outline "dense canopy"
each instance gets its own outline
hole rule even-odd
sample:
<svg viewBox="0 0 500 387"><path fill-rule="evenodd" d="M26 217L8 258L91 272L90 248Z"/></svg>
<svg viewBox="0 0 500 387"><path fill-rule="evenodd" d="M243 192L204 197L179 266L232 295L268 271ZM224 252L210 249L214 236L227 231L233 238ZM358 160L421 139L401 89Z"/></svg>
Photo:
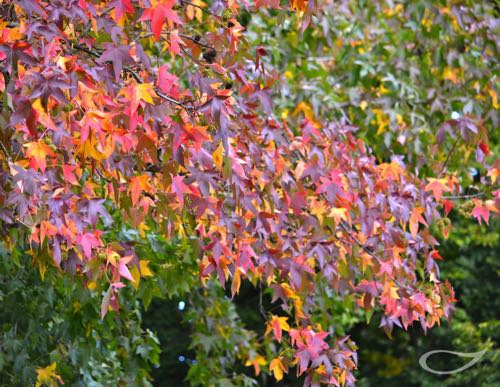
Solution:
<svg viewBox="0 0 500 387"><path fill-rule="evenodd" d="M236 298L244 280L260 289L261 301L255 307L266 319L266 336L274 338L272 355L250 334L251 350L242 357L259 375L261 366L279 380L292 368L310 384L352 385L357 364L356 344L338 330L323 303L326 297L348 299L369 318L375 310L381 317L380 326L390 335L394 326L405 328L416 323L425 331L451 317L455 296L451 283L441 278L438 263L442 259L437 238L451 233L449 214L454 207L486 224L499 207L498 167L487 139L497 124L497 79L491 75L497 52L494 32L497 22L486 4L455 5L444 2L426 8L426 2L319 2L160 0L62 0L0 1L1 120L0 187L2 249L19 265L29 265L22 253L30 255L42 280L75 282L80 291L100 298L100 319L125 318L138 294L147 307L153 297L184 293L203 285L199 297L210 297L215 279ZM62 380L53 364L38 371L39 384ZM470 183L469 166L483 171L473 192L467 189ZM262 292L269 288L273 308L263 308Z"/></svg>

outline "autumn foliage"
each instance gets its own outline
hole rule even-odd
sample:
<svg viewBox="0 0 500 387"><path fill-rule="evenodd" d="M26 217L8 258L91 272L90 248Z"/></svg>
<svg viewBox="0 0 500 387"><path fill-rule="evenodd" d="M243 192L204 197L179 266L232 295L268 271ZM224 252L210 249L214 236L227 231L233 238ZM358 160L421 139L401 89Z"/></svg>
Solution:
<svg viewBox="0 0 500 387"><path fill-rule="evenodd" d="M123 0L103 1L81 0L0 1L1 131L0 218L3 226L2 243L15 250L18 237L28 241L33 259L43 277L48 265L78 274L91 290L103 287L101 318L112 310L119 312L119 292L126 286L140 287L140 280L153 275L147 256L140 256L131 244L113 237L117 224L135 228L143 238L150 232L171 239L187 239L198 253L200 283L216 278L236 296L243 280L272 289L273 301L281 305L282 312L267 313L267 333L289 349L270 361L269 369L279 381L293 366L308 383L354 384L353 370L357 367L356 345L346 337L335 337L335 327L323 327L313 323L317 282L324 281L340 295L354 295L358 308L383 311L381 326L389 335L394 326L405 328L415 323L425 331L451 316L455 299L453 288L447 281L441 281L438 264L441 258L435 232L449 233L446 216L461 193L460 181L443 161L432 176L422 178L396 156L381 162L361 139L347 117L336 122L323 122L305 109L293 116L283 115L273 107L273 92L283 79L267 62L268 48L250 44L237 17L242 9L285 8L279 12L295 12L299 30L314 27L315 2L241 1L215 1L209 6L200 0ZM480 118L472 116L444 122L439 136L461 137L482 163L489 154L487 131ZM500 194L496 191L493 198L476 196L469 211L480 222L489 223L490 214L498 212ZM496 185L499 164L489 165L489 186ZM8 230L20 228L15 237ZM209 26L198 33L202 24Z"/></svg>

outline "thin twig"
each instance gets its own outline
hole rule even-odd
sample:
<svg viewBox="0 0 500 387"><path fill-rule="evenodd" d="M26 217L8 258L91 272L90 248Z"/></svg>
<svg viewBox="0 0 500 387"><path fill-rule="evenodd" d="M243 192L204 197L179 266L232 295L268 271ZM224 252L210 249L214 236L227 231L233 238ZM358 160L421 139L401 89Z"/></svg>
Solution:
<svg viewBox="0 0 500 387"><path fill-rule="evenodd" d="M179 101L164 94L157 88L153 89L159 97L188 111L192 111L197 110L196 107L190 107ZM131 67L127 66L123 66L123 70L131 75L139 84L145 83L136 72ZM98 51L92 50L80 45L75 45L74 48L81 51L85 52L95 57L99 57L102 55Z"/></svg>
<svg viewBox="0 0 500 387"><path fill-rule="evenodd" d="M10 154L5 146L1 140L0 142L0 146L3 152L4 152L6 157L9 162L12 162L12 158Z"/></svg>
<svg viewBox="0 0 500 387"><path fill-rule="evenodd" d="M188 35L180 34L178 34L178 36L189 40L202 47L212 49L218 52L215 48L208 44L203 43L196 39Z"/></svg>
<svg viewBox="0 0 500 387"><path fill-rule="evenodd" d="M448 154L446 159L440 171L438 176L441 176L445 169L447 164L449 161L451 157L451 156L455 149L460 139L460 138L458 135L457 138Z"/></svg>
<svg viewBox="0 0 500 387"><path fill-rule="evenodd" d="M144 83L143 81L137 73L131 67L124 65L123 68L124 71L132 75L132 76L138 83L142 84Z"/></svg>
<svg viewBox="0 0 500 387"><path fill-rule="evenodd" d="M158 88L154 88L154 89L156 93L159 97L168 101L187 110L196 110L196 108L194 107L189 107L185 105L181 102L162 93ZM144 82L140 77L133 69L128 66L123 66L123 70L127 72L133 76L133 77L138 83L143 84Z"/></svg>
<svg viewBox="0 0 500 387"><path fill-rule="evenodd" d="M447 196L443 196L443 199L450 200L455 200L468 199L480 197L484 195L486 193L484 192L478 192L480 193L465 195Z"/></svg>
<svg viewBox="0 0 500 387"><path fill-rule="evenodd" d="M181 38L189 40L200 46L205 48L212 49L218 52L214 47L208 44L204 43L203 43L198 39L194 38L191 36L183 34L177 34L177 36L181 37ZM171 31L165 31L161 33L164 34L170 35L171 33Z"/></svg>
<svg viewBox="0 0 500 387"><path fill-rule="evenodd" d="M114 9L116 8L114 7L110 7L106 9L99 15L97 16L102 17L109 13Z"/></svg>

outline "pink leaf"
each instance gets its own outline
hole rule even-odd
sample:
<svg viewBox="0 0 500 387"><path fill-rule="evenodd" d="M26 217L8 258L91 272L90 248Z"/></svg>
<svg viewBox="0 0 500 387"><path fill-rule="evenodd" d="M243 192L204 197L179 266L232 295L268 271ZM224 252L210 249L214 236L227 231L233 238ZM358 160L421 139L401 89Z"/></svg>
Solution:
<svg viewBox="0 0 500 387"><path fill-rule="evenodd" d="M133 282L135 282L135 281L128 268L126 265L134 257L130 256L127 256L129 257L124 257L119 260L118 266L119 272L121 276Z"/></svg>
<svg viewBox="0 0 500 387"><path fill-rule="evenodd" d="M471 213L474 218L481 224L481 220L483 219L487 225L489 222L489 209L487 206L483 205L481 201L475 201L476 204L474 208Z"/></svg>

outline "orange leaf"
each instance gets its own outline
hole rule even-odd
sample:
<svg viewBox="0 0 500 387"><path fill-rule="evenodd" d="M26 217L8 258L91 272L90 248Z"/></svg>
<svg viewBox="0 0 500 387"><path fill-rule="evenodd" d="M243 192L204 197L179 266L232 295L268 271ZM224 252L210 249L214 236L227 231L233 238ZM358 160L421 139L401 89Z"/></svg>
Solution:
<svg viewBox="0 0 500 387"><path fill-rule="evenodd" d="M426 226L427 226L427 224L425 220L422 216L423 211L424 213L424 208L420 207L417 207L412 210L410 217L409 224L411 235L415 238L417 234L418 230L418 224L420 223Z"/></svg>
<svg viewBox="0 0 500 387"><path fill-rule="evenodd" d="M429 182L425 187L425 191L427 192L431 191L436 200L438 201L441 199L443 191L444 192L449 192L452 190L446 185L447 181L448 180L444 179L428 178Z"/></svg>
<svg viewBox="0 0 500 387"><path fill-rule="evenodd" d="M143 191L150 192L150 187L148 181L150 176L146 175L134 176L130 181L129 189L128 191L131 197L132 203L134 207L136 205Z"/></svg>
<svg viewBox="0 0 500 387"><path fill-rule="evenodd" d="M241 283L241 278L240 273L238 269L236 269L233 278L231 288L232 297L234 298L235 294L236 294L240 291L239 290Z"/></svg>
<svg viewBox="0 0 500 387"><path fill-rule="evenodd" d="M212 154L212 158L214 162L218 169L222 169L223 159L223 151L224 149L221 141L219 145L216 149Z"/></svg>
<svg viewBox="0 0 500 387"><path fill-rule="evenodd" d="M29 159L30 157L30 167L35 169L39 169L43 172L45 172L46 166L46 156L55 156L55 154L48 145L41 141L37 142L30 142L25 145L27 149L26 154Z"/></svg>

